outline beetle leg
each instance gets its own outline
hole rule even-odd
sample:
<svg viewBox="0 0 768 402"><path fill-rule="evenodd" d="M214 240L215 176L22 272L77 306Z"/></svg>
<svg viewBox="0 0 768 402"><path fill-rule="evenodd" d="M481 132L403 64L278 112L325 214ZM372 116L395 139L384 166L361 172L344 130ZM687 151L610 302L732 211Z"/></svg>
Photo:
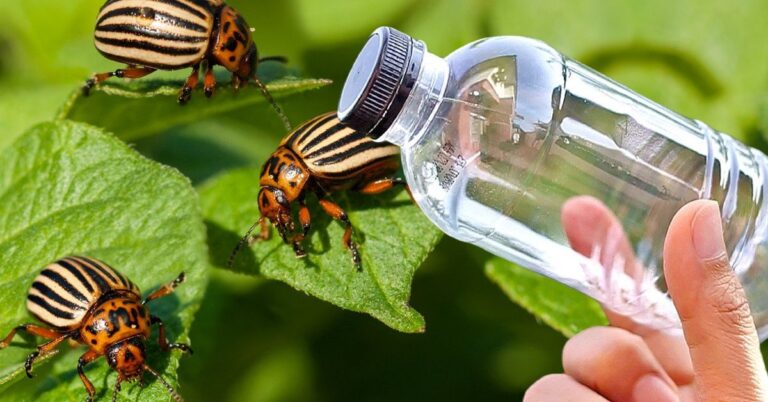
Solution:
<svg viewBox="0 0 768 402"><path fill-rule="evenodd" d="M213 64L209 64L205 73L204 84L204 90L205 96L210 98L213 94L215 89L216 83L215 77L213 73Z"/></svg>
<svg viewBox="0 0 768 402"><path fill-rule="evenodd" d="M190 100L192 92L197 86L199 81L199 69L200 65L198 64L193 67L192 73L188 77L185 83L182 87L178 96L177 102L181 104L184 104Z"/></svg>
<svg viewBox="0 0 768 402"><path fill-rule="evenodd" d="M385 179L380 179L369 182L362 185L355 190L364 194L373 195L381 193L390 189L397 185L401 185L407 189L410 193L407 183L401 178L383 178Z"/></svg>
<svg viewBox="0 0 768 402"><path fill-rule="evenodd" d="M166 337L165 333L165 329L163 321L158 317L154 316L150 316L150 322L152 325L157 324L158 326L158 343L161 349L162 350L167 352L171 349L178 349L183 352L192 354L193 352L189 345L182 343L169 343Z"/></svg>
<svg viewBox="0 0 768 402"><path fill-rule="evenodd" d="M302 232L294 235L291 240L294 251L297 258L302 258L307 255L302 246L302 243L308 234L311 226L311 218L309 210L303 197L299 202L300 205L298 213L299 221L302 227Z"/></svg>
<svg viewBox="0 0 768 402"><path fill-rule="evenodd" d="M231 84L234 90L237 91L239 90L242 83L242 79L238 76L236 74L232 74L232 77Z"/></svg>
<svg viewBox="0 0 768 402"><path fill-rule="evenodd" d="M33 378L32 371L32 366L35 360L41 356L50 353L54 349L62 342L71 336L68 334L60 334L58 337L42 345L38 346L36 351L32 352L27 358L25 362L25 368L26 374L29 378Z"/></svg>
<svg viewBox="0 0 768 402"><path fill-rule="evenodd" d="M356 244L352 239L353 228L346 213L338 204L327 198L320 198L319 202L325 213L332 217L333 219L338 220L344 224L345 230L343 237L343 245L351 252L353 261L358 271L362 271L361 258Z"/></svg>
<svg viewBox="0 0 768 402"><path fill-rule="evenodd" d="M95 74L89 79L85 83L82 88L82 92L85 96L89 95L91 88L112 77L132 79L143 77L156 71L156 69L147 67L129 67L125 69L119 69L112 72L99 73Z"/></svg>
<svg viewBox="0 0 768 402"><path fill-rule="evenodd" d="M177 287L186 280L185 272L181 272L174 280L158 289L145 298L142 304L145 304L151 301L168 295L174 292Z"/></svg>
<svg viewBox="0 0 768 402"><path fill-rule="evenodd" d="M92 350L89 350L80 357L78 361L77 370L78 374L86 389L88 394L87 402L92 402L95 395L95 389L92 383L86 376L84 372L84 366L92 362L102 355Z"/></svg>
<svg viewBox="0 0 768 402"><path fill-rule="evenodd" d="M148 67L130 67L130 68L114 70L113 76L120 78L130 79L134 79L141 78L147 75L156 71L156 69Z"/></svg>
<svg viewBox="0 0 768 402"><path fill-rule="evenodd" d="M298 215L300 224L302 225L302 231L304 238L308 235L311 225L311 218L309 210L304 199L299 201L300 206Z"/></svg>
<svg viewBox="0 0 768 402"><path fill-rule="evenodd" d="M248 241L248 245L251 246L254 242L265 241L270 238L270 229L268 220L261 216L257 223L260 227L260 232L249 237Z"/></svg>
<svg viewBox="0 0 768 402"><path fill-rule="evenodd" d="M413 200L413 195L411 192L410 188L405 180L401 178L387 178L376 180L366 183L355 189L357 191L363 194L369 195L373 195L381 193L390 189L397 185L403 186L412 200Z"/></svg>
<svg viewBox="0 0 768 402"><path fill-rule="evenodd" d="M3 349L9 346L13 338L17 332L22 331L41 337L48 339L56 339L64 334L58 332L51 329L32 324L25 324L16 327L10 331L8 335L0 342L0 349Z"/></svg>

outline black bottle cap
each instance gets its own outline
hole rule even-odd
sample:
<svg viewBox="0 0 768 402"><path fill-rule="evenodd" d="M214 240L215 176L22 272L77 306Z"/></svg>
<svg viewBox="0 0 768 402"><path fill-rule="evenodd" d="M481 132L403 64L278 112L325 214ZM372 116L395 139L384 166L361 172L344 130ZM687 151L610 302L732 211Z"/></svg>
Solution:
<svg viewBox="0 0 768 402"><path fill-rule="evenodd" d="M424 44L399 31L389 27L382 27L374 31L359 54L348 76L343 88L338 108L338 115L342 122L354 129L368 133L369 137L378 138L387 130L398 115L416 82L425 50Z"/></svg>

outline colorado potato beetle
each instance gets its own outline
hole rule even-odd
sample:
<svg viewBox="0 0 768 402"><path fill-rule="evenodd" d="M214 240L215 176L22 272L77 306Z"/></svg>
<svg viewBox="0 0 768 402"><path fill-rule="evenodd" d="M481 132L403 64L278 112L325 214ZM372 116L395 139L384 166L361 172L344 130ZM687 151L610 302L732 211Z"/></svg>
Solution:
<svg viewBox="0 0 768 402"><path fill-rule="evenodd" d="M245 243L249 243L253 240L264 240L269 238L269 227L267 220L273 224L284 242L292 244L297 258L306 256L301 244L310 231L310 213L305 200L307 192L315 193L324 212L345 226L343 244L351 252L354 265L361 270L361 259L356 245L352 238L353 228L345 211L330 198L331 193L344 190L352 190L367 194L378 194L391 188L395 185L405 185L404 180L392 177L399 167L399 149L392 144L376 142L363 133L344 126L333 111L311 119L283 138L277 149L265 163L261 172L259 193L257 199L261 217L248 231L230 255L229 262L230 267L236 255ZM299 203L298 218L302 231L296 232L291 205L295 202ZM251 232L260 224L261 232L251 238Z"/></svg>
<svg viewBox="0 0 768 402"><path fill-rule="evenodd" d="M169 343L166 337L163 321L150 313L146 305L150 301L170 294L186 279L183 272L176 279L160 288L142 300L139 288L126 277L103 262L89 257L69 256L46 266L33 281L27 295L27 310L48 327L25 323L13 329L0 343L0 349L7 348L17 332L23 331L49 340L26 358L25 367L27 376L32 378L32 365L36 359L50 352L67 339L86 345L90 349L78 360L77 371L88 393L88 402L92 401L96 391L93 385L84 373L84 367L101 356L105 356L110 367L119 373L113 392L113 402L123 381L140 381L145 371L158 378L176 401L181 402L182 398L156 371L146 364L145 344L151 333L151 326L158 324L158 344L163 351L178 349L184 352L192 352L188 345L179 343Z"/></svg>
<svg viewBox="0 0 768 402"><path fill-rule="evenodd" d="M96 49L108 59L129 64L127 68L98 74L87 80L82 91L87 95L94 86L112 77L127 78L140 78L159 70L174 70L191 67L193 71L180 90L178 101L183 104L189 100L193 89L198 86L200 65L205 65L204 92L207 97L212 96L216 84L213 72L214 65L222 65L232 73L232 84L236 90L244 83L253 81L280 116L286 126L290 127L286 117L256 74L258 63L269 60L285 62L283 57L259 58L251 28L237 11L220 0L108 0L101 8L97 18L94 36Z"/></svg>

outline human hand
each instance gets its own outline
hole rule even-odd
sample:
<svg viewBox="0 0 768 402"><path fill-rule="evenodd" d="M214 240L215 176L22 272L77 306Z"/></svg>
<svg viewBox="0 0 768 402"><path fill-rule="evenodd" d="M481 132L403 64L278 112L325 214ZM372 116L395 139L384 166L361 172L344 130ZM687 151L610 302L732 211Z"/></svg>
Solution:
<svg viewBox="0 0 768 402"><path fill-rule="evenodd" d="M545 376L531 386L525 396L524 402L566 401L579 402L607 401L768 401L766 370L760 353L758 336L744 291L731 269L725 247L719 208L714 201L697 200L685 205L673 218L666 237L664 249L664 273L671 297L681 318L684 338L638 325L625 317L606 311L612 326L588 329L570 339L563 350L563 365L565 373ZM611 237L613 253L629 261L634 261L632 249L616 217L599 201L590 197L576 197L565 203L562 213L563 226L572 248L588 257L596 240L603 241Z"/></svg>

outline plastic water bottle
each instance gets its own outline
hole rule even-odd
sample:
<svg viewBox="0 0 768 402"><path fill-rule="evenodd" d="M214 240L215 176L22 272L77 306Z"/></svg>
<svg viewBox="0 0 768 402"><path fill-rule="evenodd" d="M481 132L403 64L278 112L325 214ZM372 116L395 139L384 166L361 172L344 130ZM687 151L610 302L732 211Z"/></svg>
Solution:
<svg viewBox="0 0 768 402"><path fill-rule="evenodd" d="M493 37L470 43L442 59L428 52L425 44L391 28L380 28L373 33L358 56L343 89L338 112L346 124L401 147L404 171L415 200L432 222L450 236L481 247L497 255L577 289L611 309L652 327L678 331L680 322L665 286L662 269L662 248L668 225L678 209L691 200L709 198L720 202L726 242L733 268L744 285L761 339L768 337L768 260L766 179L766 155L702 124L676 114L558 52L540 41L519 37ZM627 243L621 232L596 236L585 251L573 249L561 223L567 213L579 220L579 203L592 201L608 208L620 220L635 256L632 260L616 252L617 242ZM581 223L589 231L589 218Z"/></svg>

